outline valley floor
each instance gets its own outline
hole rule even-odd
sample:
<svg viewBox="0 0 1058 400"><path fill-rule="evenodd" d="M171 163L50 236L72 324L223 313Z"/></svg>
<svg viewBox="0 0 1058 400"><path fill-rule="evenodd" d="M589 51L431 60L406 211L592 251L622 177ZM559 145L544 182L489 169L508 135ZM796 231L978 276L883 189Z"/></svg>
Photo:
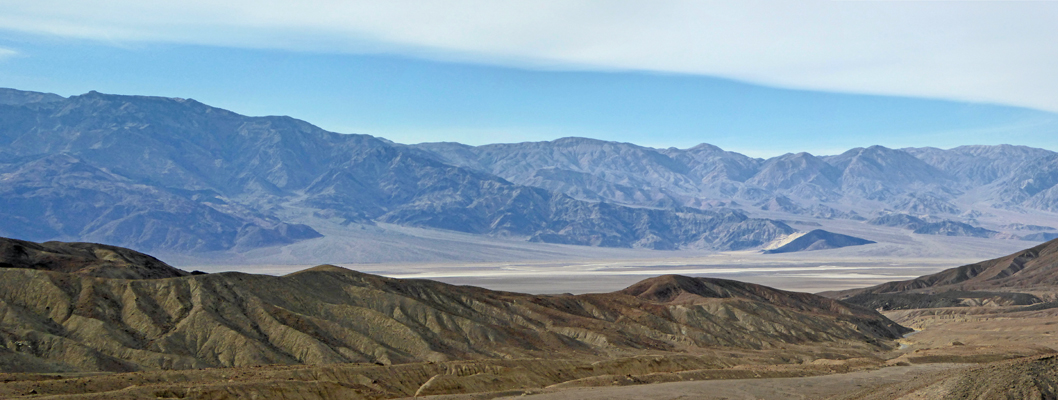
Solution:
<svg viewBox="0 0 1058 400"><path fill-rule="evenodd" d="M516 398L548 400L593 399L843 399L921 399L958 397L958 391L980 391L964 376L992 368L1005 369L1009 366L1037 362L1041 357L1058 352L1058 308L1027 310L1023 307L962 307L893 311L884 313L896 322L917 329L901 341L901 349L893 352L883 368L820 376L673 382L649 385L596 387L567 389L555 388L527 391L530 395ZM979 393L987 398L1004 398L1001 393ZM436 396L435 400L460 398L456 396ZM497 398L511 399L515 396L497 396Z"/></svg>
<svg viewBox="0 0 1058 400"><path fill-rule="evenodd" d="M365 225L341 225L328 220L306 218L324 237L282 246L239 252L217 252L194 255L158 253L154 255L181 269L210 272L233 271L262 274L283 275L323 264L334 264L358 271L392 277L432 279L448 283L535 294L609 292L623 288L646 277L669 273L739 280L789 290L813 293L869 286L889 281L908 279L961 265L1010 254L1035 243L1016 240L920 235L901 229L868 225L858 221L816 220L829 230L877 241L873 244L826 250L764 255L759 251L714 252L698 250L668 251L577 246L526 242L525 238L500 238L429 229L403 227L389 224Z"/></svg>
<svg viewBox="0 0 1058 400"><path fill-rule="evenodd" d="M499 399L556 400L661 400L696 399L824 399L843 394L849 391L868 389L894 383L904 382L925 374L969 368L970 364L939 363L904 366L896 366L878 369L808 377L746 379L734 379L665 383L649 385L614 387L582 388L563 390L548 390L528 391L532 395L499 397ZM434 400L455 399L455 396L427 397Z"/></svg>

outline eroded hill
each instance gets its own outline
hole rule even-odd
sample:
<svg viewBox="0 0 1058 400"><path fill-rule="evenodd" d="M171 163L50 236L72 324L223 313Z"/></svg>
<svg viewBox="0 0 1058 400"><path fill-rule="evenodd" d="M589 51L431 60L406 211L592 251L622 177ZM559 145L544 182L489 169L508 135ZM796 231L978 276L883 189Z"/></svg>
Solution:
<svg viewBox="0 0 1058 400"><path fill-rule="evenodd" d="M430 361L584 356L605 358L649 352L684 353L718 348L764 350L799 344L826 344L850 351L883 350L906 329L871 310L808 294L787 292L752 284L714 279L667 276L649 279L618 293L544 296L493 291L424 280L399 280L361 273L333 266L321 266L282 277L236 273L183 276L160 279L109 279L41 269L0 268L1 365L23 371L125 371L304 364L367 363L391 364Z"/></svg>
<svg viewBox="0 0 1058 400"><path fill-rule="evenodd" d="M185 276L189 273L173 267L151 256L124 248L90 243L47 242L37 243L0 237L0 268L21 268L59 272L104 278L131 279L153 279Z"/></svg>
<svg viewBox="0 0 1058 400"><path fill-rule="evenodd" d="M874 308L889 309L902 309L965 306L988 304L1008 306L1017 305L1030 305L1055 300L1054 294L1058 292L1058 239L1003 257L949 269L910 280L890 282L866 288L824 293L822 295Z"/></svg>

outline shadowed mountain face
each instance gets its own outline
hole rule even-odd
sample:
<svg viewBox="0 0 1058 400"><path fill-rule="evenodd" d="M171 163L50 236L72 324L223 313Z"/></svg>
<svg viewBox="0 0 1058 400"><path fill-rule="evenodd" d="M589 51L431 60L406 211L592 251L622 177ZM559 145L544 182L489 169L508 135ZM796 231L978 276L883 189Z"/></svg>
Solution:
<svg viewBox="0 0 1058 400"><path fill-rule="evenodd" d="M83 276L120 279L156 279L188 276L187 272L175 268L151 256L120 247L88 243L77 243L55 242L37 243L5 238L0 238L0 268L19 268L59 272Z"/></svg>
<svg viewBox="0 0 1058 400"><path fill-rule="evenodd" d="M7 104L0 104L0 195L0 234L38 240L69 238L125 245L133 248L188 252L252 248L285 244L321 236L312 227L290 221L290 213L310 213L316 216L366 224L375 221L472 233L531 238L535 241L617 247L738 249L757 246L794 230L780 222L748 218L739 211L686 209L664 210L632 208L578 200L537 187L516 185L490 174L449 165L424 152L368 136L335 134L288 117L247 117L185 99L107 95L94 92L65 99L28 92L6 91ZM635 184L616 188L635 196ZM655 155L659 163L668 158Z"/></svg>
<svg viewBox="0 0 1058 400"><path fill-rule="evenodd" d="M887 214L867 221L868 224L875 225L906 228L917 234L948 236L960 236L989 238L999 236L999 232L974 226L961 222L949 220L935 220L931 222L913 216L908 214ZM1040 235L1041 238L1046 236Z"/></svg>
<svg viewBox="0 0 1058 400"><path fill-rule="evenodd" d="M906 214L888 214L867 221L868 224L874 225L896 227L900 227L912 230L916 230L928 224L928 222L916 217Z"/></svg>
<svg viewBox="0 0 1058 400"><path fill-rule="evenodd" d="M42 263L0 269L0 344L0 365L24 365L29 370L119 371L288 364L323 364L357 362L396 363L486 358L569 357L578 355L607 356L637 352L685 352L711 348L768 349L789 344L825 343L862 349L885 348L884 340L896 338L906 330L873 311L809 294L787 292L756 285L717 279L664 276L643 281L623 291L605 294L540 296L495 291L423 280L390 279L325 265L283 277L227 273L154 279L103 279L47 270ZM48 243L41 248L73 248L78 252L137 254L104 246ZM158 269L157 260L141 258L126 258L147 263L129 268ZM58 269L69 269L69 263L51 263Z"/></svg>
<svg viewBox="0 0 1058 400"><path fill-rule="evenodd" d="M998 232L958 222L945 220L938 222L925 224L914 230L912 233L948 236L995 237Z"/></svg>

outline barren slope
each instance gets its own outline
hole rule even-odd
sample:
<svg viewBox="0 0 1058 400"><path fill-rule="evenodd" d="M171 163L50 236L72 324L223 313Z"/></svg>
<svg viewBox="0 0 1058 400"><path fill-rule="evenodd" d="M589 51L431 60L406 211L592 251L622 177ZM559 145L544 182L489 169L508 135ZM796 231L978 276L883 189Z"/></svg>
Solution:
<svg viewBox="0 0 1058 400"><path fill-rule="evenodd" d="M0 268L22 268L52 271L104 278L133 279L153 279L186 276L187 272L175 268L151 256L120 247L89 243L46 242L38 243L0 237Z"/></svg>
<svg viewBox="0 0 1058 400"><path fill-rule="evenodd" d="M917 377L913 380L893 384L880 388L874 388L839 397L841 399L886 399L977 399L982 400L1003 399L1030 399L1034 400L1058 398L1058 356L1048 355L985 365L967 370L959 369Z"/></svg>
<svg viewBox="0 0 1058 400"><path fill-rule="evenodd" d="M423 280L391 279L330 266L321 266L282 277L233 273L186 276L163 279L107 279L53 271L18 268L0 268L0 364L23 371L125 371L214 367L239 367L273 364L324 364L362 362L386 364L463 359L590 356L609 357L646 352L694 352L711 348L770 349L799 344L828 343L838 350L870 351L887 348L905 329L873 311L808 294L787 292L737 281L669 276L649 279L620 292L603 294L540 296L495 291Z"/></svg>
<svg viewBox="0 0 1058 400"><path fill-rule="evenodd" d="M823 294L829 297L847 299L857 295L905 293L933 293L957 290L994 290L1055 289L1058 285L1058 240L1054 240L1035 247L1003 257L950 269L910 280L891 282L867 288L828 293Z"/></svg>

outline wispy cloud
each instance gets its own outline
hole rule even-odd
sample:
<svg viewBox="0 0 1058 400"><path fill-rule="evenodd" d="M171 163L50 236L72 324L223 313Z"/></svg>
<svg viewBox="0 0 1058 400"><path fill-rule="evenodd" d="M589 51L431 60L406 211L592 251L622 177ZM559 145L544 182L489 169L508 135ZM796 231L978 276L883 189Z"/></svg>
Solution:
<svg viewBox="0 0 1058 400"><path fill-rule="evenodd" d="M0 47L0 60L3 60L12 57L16 56L19 54L17 51L10 49Z"/></svg>
<svg viewBox="0 0 1058 400"><path fill-rule="evenodd" d="M372 1L322 0L293 2L282 0L183 1L133 0L90 2L69 0L1 1L5 9L0 28L45 34L115 41L156 41L333 52L388 52L415 56L547 68L625 69L712 75L788 87L995 102L1058 111L1058 45L1058 2L966 1L706 1L484 0L414 1L410 0Z"/></svg>

